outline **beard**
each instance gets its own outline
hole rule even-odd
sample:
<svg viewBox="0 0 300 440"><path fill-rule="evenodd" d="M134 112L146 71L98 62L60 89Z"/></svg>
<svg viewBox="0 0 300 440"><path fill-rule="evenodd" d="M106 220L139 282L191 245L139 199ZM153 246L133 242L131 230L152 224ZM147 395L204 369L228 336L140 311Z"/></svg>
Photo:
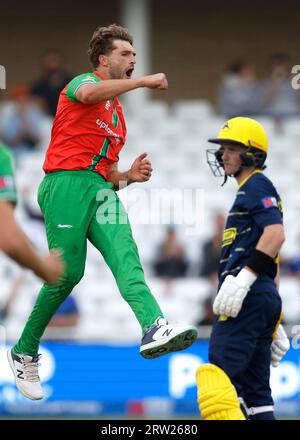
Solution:
<svg viewBox="0 0 300 440"><path fill-rule="evenodd" d="M123 71L121 71L121 69L115 66L116 67L111 67L110 66L109 73L111 79L123 79L125 72Z"/></svg>

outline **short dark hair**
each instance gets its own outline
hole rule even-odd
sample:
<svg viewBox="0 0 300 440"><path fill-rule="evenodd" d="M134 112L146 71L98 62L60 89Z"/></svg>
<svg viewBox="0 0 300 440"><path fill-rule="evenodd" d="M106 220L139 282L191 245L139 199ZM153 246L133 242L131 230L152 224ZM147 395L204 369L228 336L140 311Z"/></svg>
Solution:
<svg viewBox="0 0 300 440"><path fill-rule="evenodd" d="M89 59L93 67L98 67L99 63L99 55L108 55L114 48L113 44L114 40L122 40L127 41L131 44L133 44L133 39L126 27L125 28L115 24L112 24L106 27L101 27L97 28L92 37L89 44L88 53Z"/></svg>

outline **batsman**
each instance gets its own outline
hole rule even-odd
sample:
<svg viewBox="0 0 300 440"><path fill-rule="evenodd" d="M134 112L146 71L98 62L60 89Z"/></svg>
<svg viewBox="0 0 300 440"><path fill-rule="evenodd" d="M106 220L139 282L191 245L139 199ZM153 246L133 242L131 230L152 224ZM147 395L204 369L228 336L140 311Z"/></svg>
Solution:
<svg viewBox="0 0 300 440"><path fill-rule="evenodd" d="M207 160L215 176L224 176L224 184L229 177L234 177L238 184L238 188L234 202L229 212L223 236L219 270L219 288L213 304L213 310L216 316L209 344L209 363L199 367L197 371L198 401L203 418L210 420L240 420L251 419L274 420L274 404L272 398L270 384L270 362L275 367L289 348L289 341L280 322L281 318L281 299L278 292L279 284L279 252L285 238L282 217L282 205L280 197L272 183L263 173L268 152L268 140L263 126L255 120L244 117L237 117L227 121L216 138L208 141L219 145L218 149L207 150Z"/></svg>

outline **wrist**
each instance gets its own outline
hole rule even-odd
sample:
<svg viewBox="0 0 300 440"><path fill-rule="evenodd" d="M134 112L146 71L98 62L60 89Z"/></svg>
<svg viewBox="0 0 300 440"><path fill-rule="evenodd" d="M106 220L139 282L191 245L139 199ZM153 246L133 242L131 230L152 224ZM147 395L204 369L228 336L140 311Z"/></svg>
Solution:
<svg viewBox="0 0 300 440"><path fill-rule="evenodd" d="M256 280L258 276L252 272L252 271L245 268L243 268L238 274L236 277L236 279L240 281L244 284L250 287Z"/></svg>
<svg viewBox="0 0 300 440"><path fill-rule="evenodd" d="M136 79L138 89L140 87L146 87L146 83L144 75L143 77L140 77Z"/></svg>
<svg viewBox="0 0 300 440"><path fill-rule="evenodd" d="M131 168L127 173L127 185L131 185L129 184L134 183L134 181L131 176Z"/></svg>
<svg viewBox="0 0 300 440"><path fill-rule="evenodd" d="M246 266L247 266L254 272L258 275L268 274L272 269L273 264L274 266L274 262L273 258L264 252L257 249L254 249L254 250L248 261L246 262Z"/></svg>

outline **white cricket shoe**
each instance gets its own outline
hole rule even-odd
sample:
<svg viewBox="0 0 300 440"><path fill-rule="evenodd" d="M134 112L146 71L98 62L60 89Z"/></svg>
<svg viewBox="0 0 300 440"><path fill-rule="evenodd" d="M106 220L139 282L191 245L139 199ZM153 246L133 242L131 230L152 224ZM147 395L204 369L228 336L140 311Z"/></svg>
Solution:
<svg viewBox="0 0 300 440"><path fill-rule="evenodd" d="M198 334L196 327L189 325L182 325L178 326L169 325L165 318L158 318L154 324L147 330L142 339L140 350L140 354L147 359L152 359L173 352L182 350L190 346L196 341Z"/></svg>
<svg viewBox="0 0 300 440"><path fill-rule="evenodd" d="M13 372L15 379L16 385L20 392L26 397L32 400L39 400L43 398L43 392L38 372L39 360L41 356L40 354L36 355L37 356L23 355L14 353L12 348L7 351L8 362Z"/></svg>

